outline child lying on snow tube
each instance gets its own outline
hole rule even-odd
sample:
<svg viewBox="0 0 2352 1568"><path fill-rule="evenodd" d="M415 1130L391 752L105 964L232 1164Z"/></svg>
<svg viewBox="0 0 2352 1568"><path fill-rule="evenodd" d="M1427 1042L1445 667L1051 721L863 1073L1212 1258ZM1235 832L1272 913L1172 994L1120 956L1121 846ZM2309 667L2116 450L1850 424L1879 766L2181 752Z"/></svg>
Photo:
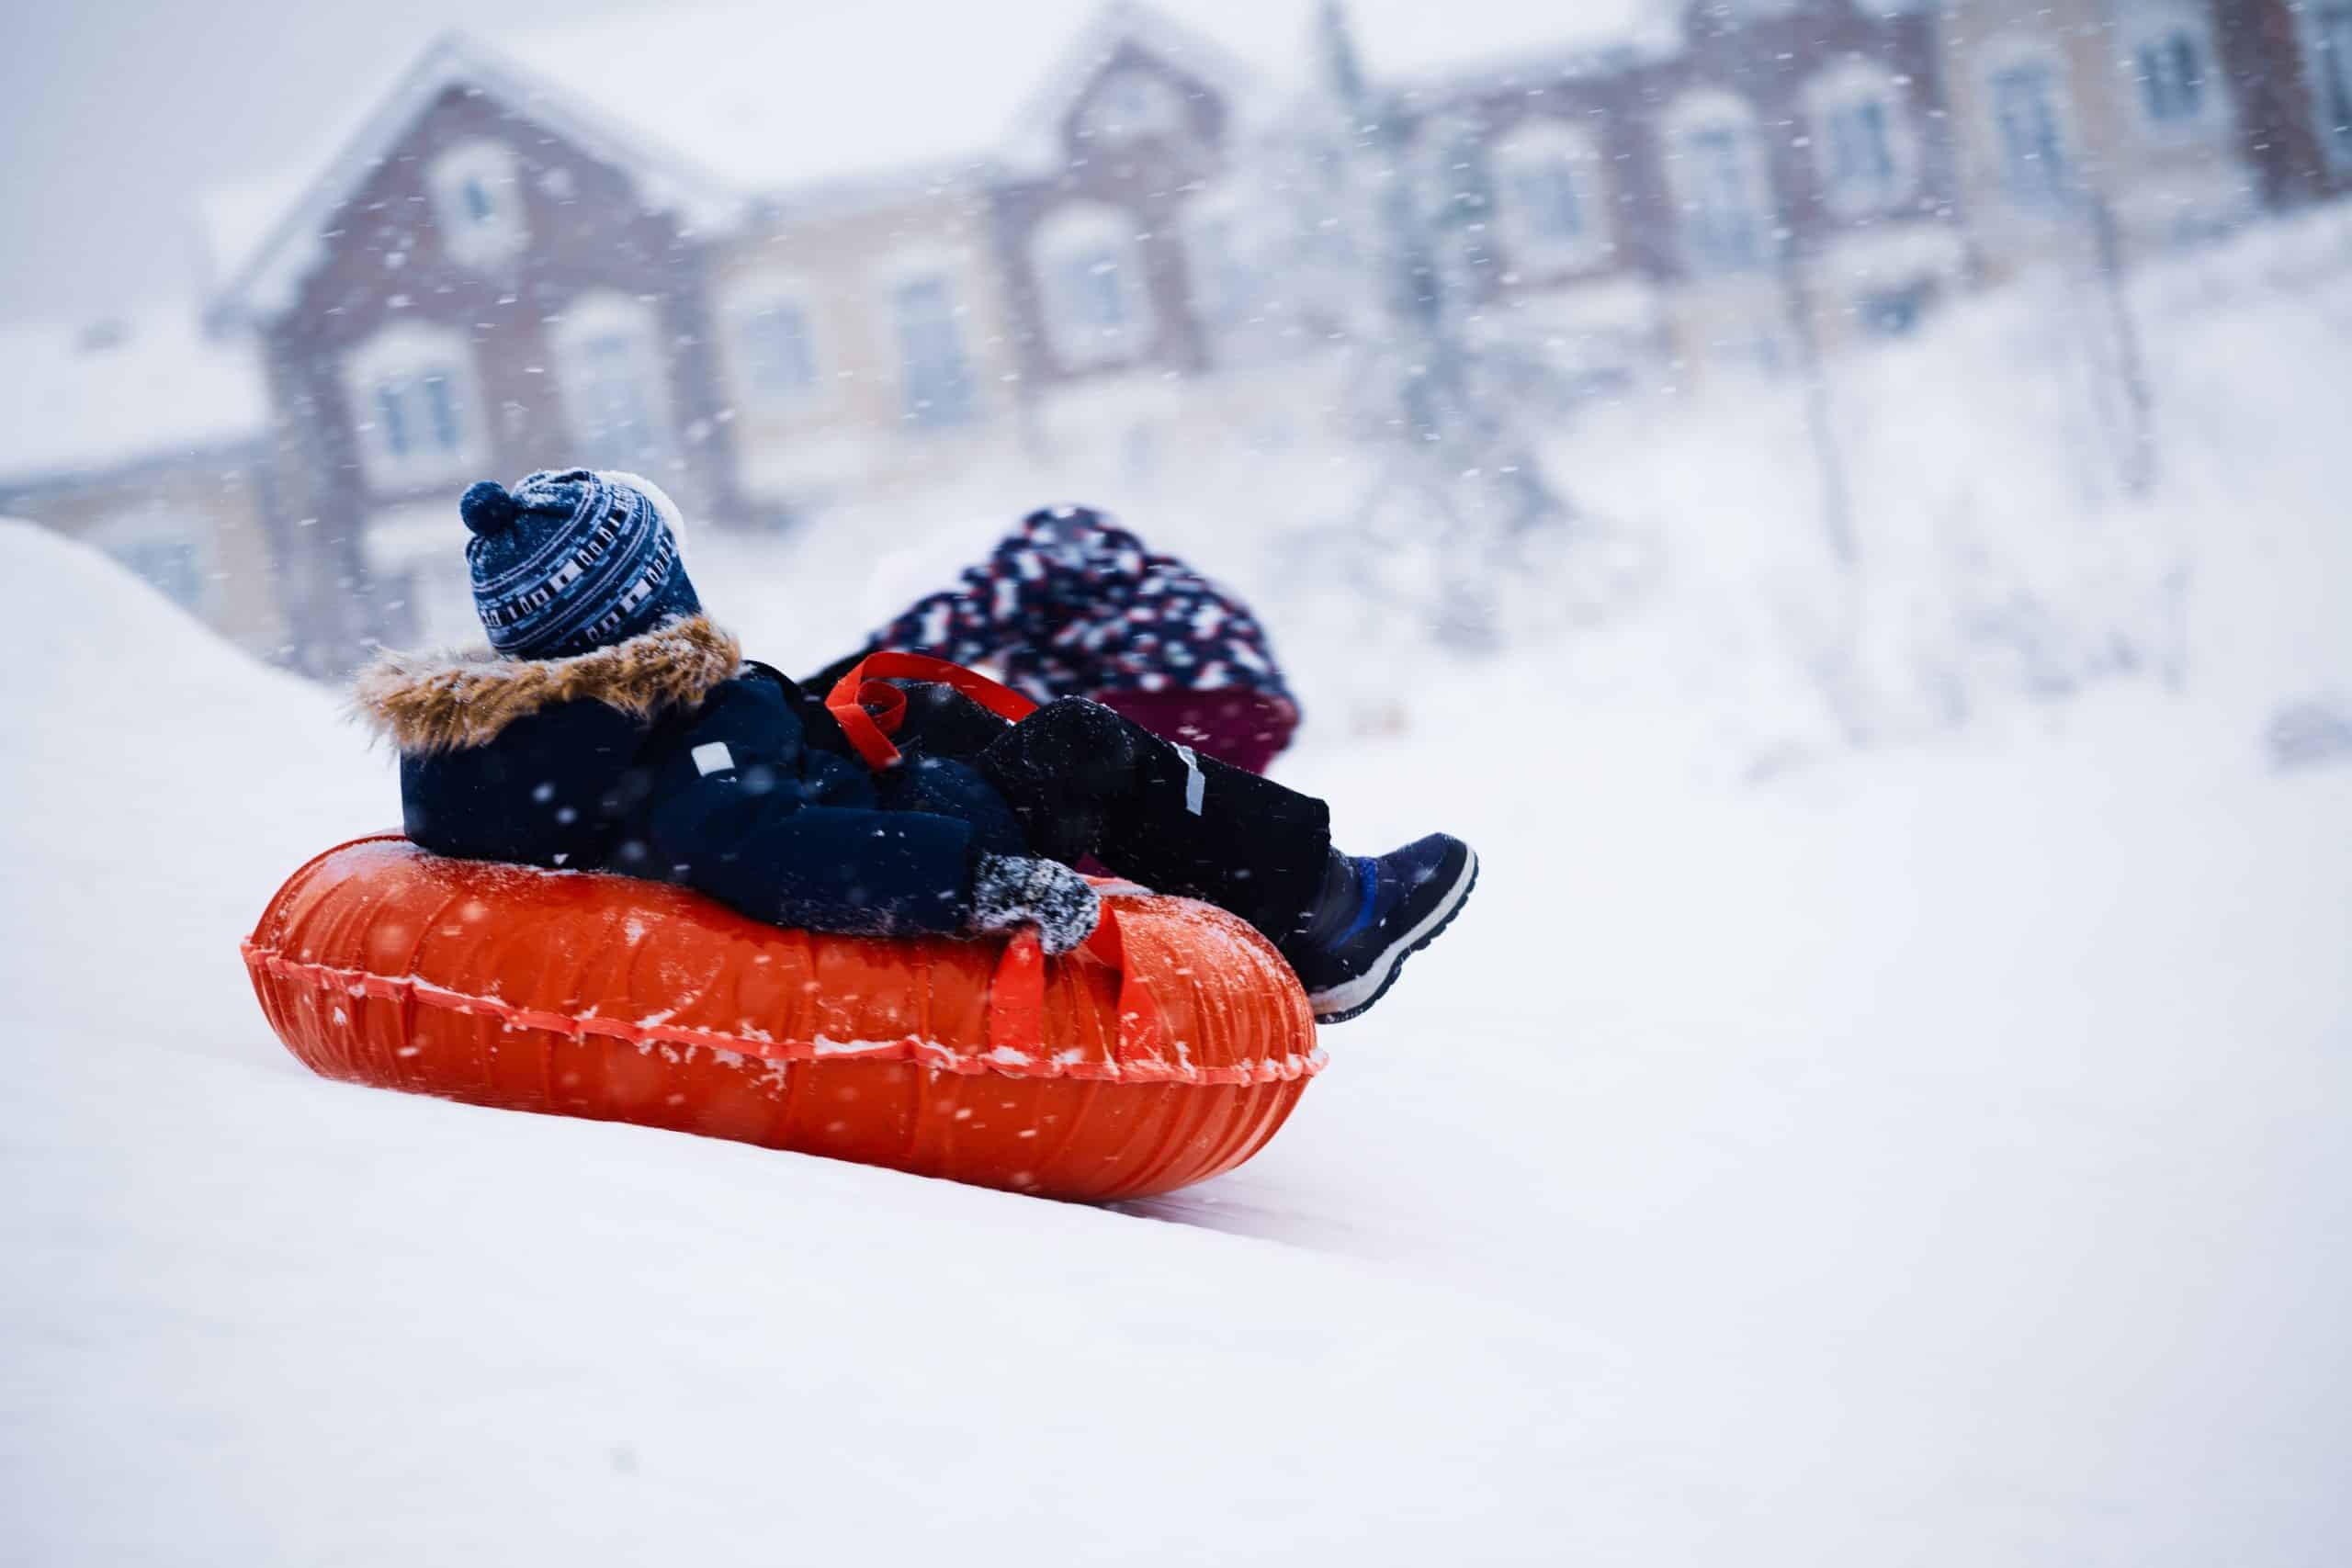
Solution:
<svg viewBox="0 0 2352 1568"><path fill-rule="evenodd" d="M386 655L359 677L357 705L400 750L404 830L423 849L452 856L616 872L683 884L775 925L859 934L974 934L1035 927L1048 952L1068 952L1091 934L1100 913L1094 891L1069 866L1091 852L1123 877L1226 908L1267 936L1296 973L1320 1021L1351 1019L1385 995L1403 958L1434 940L1469 895L1477 863L1467 845L1440 833L1379 857L1344 857L1331 847L1325 804L1167 741L1098 704L1064 697L1012 725L943 685L908 687L895 767L871 772L824 704L768 666L742 661L737 641L707 619L680 558L667 503L623 475L537 472L513 489L479 482L460 501L474 594L491 649L445 656Z"/></svg>
<svg viewBox="0 0 2352 1568"><path fill-rule="evenodd" d="M1176 558L1150 552L1139 538L1089 508L1059 507L1035 512L994 547L988 559L963 571L961 586L924 597L867 639L865 646L808 682L820 693L867 653L886 649L922 652L965 666L997 660L1008 683L1041 704L1069 695L1087 696L1160 735L1251 773L1261 773L1288 745L1300 716L1257 619L1245 605Z"/></svg>

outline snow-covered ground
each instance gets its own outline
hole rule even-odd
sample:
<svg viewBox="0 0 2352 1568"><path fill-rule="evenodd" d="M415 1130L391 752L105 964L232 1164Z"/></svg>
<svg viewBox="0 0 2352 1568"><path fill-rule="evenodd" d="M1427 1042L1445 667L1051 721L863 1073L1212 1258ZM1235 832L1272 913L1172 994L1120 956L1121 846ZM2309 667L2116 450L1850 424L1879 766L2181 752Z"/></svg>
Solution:
<svg viewBox="0 0 2352 1568"><path fill-rule="evenodd" d="M11 1562L270 1563L899 1562L2324 1564L2352 1554L2352 765L2273 771L2262 737L2277 704L2352 687L2352 458L2334 427L2352 398L2344 273L2281 281L2276 251L2220 268L2149 347L2165 437L2164 484L2146 504L2105 495L2063 422L2033 422L2032 384L1955 387L1952 355L1999 355L2000 317L1843 374L1867 570L1852 600L1821 570L1792 411L1767 396L1624 410L1565 440L1585 497L1655 535L1656 590L1611 623L1497 668L1365 657L1207 504L1152 525L1265 595L1324 722L1289 768L1363 848L1443 825L1481 845L1487 877L1464 920L1367 1020L1326 1033L1332 1063L1272 1149L1228 1179L1121 1213L1055 1205L631 1128L513 1116L315 1081L272 1040L246 987L235 943L280 877L323 844L393 819L393 783L322 692L246 663L96 557L23 527L0 527L0 570L28 584L0 625L10 676L0 787L0 1023L13 1063L0 1148L0 1528ZM931 558L950 558L1023 498L911 513L910 559L875 556L870 531L689 543L706 599L779 659L820 659ZM2097 657L2035 640L2036 673L1984 600L1986 573L2071 637L2110 622L2143 655L2142 673L2046 696ZM1852 748L1789 650L1845 613L1871 736Z"/></svg>

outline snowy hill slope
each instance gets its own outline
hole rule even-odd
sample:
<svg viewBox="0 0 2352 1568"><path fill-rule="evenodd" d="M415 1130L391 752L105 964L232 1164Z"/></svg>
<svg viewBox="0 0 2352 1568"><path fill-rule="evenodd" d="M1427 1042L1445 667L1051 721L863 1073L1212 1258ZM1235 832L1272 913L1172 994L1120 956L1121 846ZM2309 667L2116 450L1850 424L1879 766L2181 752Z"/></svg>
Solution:
<svg viewBox="0 0 2352 1568"><path fill-rule="evenodd" d="M1623 1359L1577 1330L1453 1289L1307 1252L635 1129L500 1115L312 1081L271 1040L245 987L234 945L276 882L311 852L392 811L392 785L319 694L211 647L159 600L93 555L13 525L0 532L11 576L45 575L51 621L7 631L15 687L0 849L10 884L0 1025L17 1073L0 1133L0 1506L22 1562L380 1562L529 1561L1034 1559L1273 1560L1339 1550L1368 1561L1425 1561L1489 1517L1530 1531L1515 1554L1534 1562L1562 1540L1623 1546L1648 1509L1593 1508L1554 1477L1591 1473L1625 1499L1668 1484L1673 1461L1558 1416L1624 1406Z"/></svg>

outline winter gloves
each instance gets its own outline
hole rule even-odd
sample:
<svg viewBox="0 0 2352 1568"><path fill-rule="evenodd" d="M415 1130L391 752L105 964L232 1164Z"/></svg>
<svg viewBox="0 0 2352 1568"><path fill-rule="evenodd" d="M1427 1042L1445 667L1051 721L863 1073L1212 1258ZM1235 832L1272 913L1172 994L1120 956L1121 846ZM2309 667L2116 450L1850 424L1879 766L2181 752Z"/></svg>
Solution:
<svg viewBox="0 0 2352 1568"><path fill-rule="evenodd" d="M1077 947L1093 932L1101 913L1099 897L1084 878L1069 867L1046 859L982 854L976 863L971 891L969 926L976 932L996 932L1034 926L1047 954L1061 954Z"/></svg>

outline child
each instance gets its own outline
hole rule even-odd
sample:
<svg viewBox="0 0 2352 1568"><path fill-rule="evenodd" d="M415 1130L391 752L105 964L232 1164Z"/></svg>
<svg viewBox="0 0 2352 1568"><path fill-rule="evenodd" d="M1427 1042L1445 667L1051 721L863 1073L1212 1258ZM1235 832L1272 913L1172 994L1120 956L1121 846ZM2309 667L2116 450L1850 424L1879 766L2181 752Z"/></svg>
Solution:
<svg viewBox="0 0 2352 1568"><path fill-rule="evenodd" d="M1262 773L1288 744L1300 717L1261 628L1247 606L1173 557L1150 553L1139 538L1089 508L1059 507L1035 512L992 550L988 560L963 572L962 587L929 595L870 637L865 647L808 682L820 691L865 653L885 649L928 653L964 666L1001 660L1007 682L1042 703L1070 694L1090 697L1151 730L1251 773Z"/></svg>
<svg viewBox="0 0 2352 1568"><path fill-rule="evenodd" d="M668 506L625 477L576 470L532 474L511 491L485 480L461 500L475 599L491 649L439 657L386 655L359 677L357 705L399 748L405 831L424 849L456 856L624 873L691 886L748 915L782 925L854 933L973 935L1034 926L1048 952L1066 953L1088 937L1100 913L1094 892L1068 864L1091 852L1123 876L1231 909L1268 937L1295 970L1320 1021L1351 1019L1384 996L1403 959L1435 939L1470 894L1477 861L1460 840L1436 834L1385 856L1347 858L1332 850L1324 804L1195 753L1084 699L1061 699L1011 725L942 685L908 688L896 766L870 771L825 705L770 667L742 661L736 641L707 620L678 555Z"/></svg>

